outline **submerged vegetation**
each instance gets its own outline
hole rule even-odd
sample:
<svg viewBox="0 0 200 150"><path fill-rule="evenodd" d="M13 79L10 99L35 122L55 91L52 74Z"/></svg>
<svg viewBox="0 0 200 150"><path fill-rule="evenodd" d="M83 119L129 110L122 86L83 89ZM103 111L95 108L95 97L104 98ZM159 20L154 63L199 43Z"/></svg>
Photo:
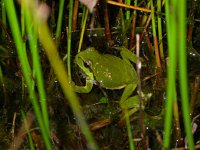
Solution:
<svg viewBox="0 0 200 150"><path fill-rule="evenodd" d="M187 148L192 150L200 148L200 99L199 95L200 77L200 63L199 36L200 25L199 20L200 1L179 1L175 0L161 1L145 0L141 1L133 0L118 1L110 0L66 0L55 1L43 0L39 1L31 0L16 1L12 0L0 0L1 9L0 18L0 99L0 149L113 149L183 149Z"/></svg>

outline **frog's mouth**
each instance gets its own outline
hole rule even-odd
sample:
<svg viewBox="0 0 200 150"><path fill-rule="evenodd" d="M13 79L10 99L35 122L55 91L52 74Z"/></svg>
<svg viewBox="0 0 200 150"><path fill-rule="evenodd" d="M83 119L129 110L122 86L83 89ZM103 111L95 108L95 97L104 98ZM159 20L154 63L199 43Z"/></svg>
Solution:
<svg viewBox="0 0 200 150"><path fill-rule="evenodd" d="M87 80L87 75L85 73L82 69L78 69L78 75L80 78L85 80L86 78Z"/></svg>

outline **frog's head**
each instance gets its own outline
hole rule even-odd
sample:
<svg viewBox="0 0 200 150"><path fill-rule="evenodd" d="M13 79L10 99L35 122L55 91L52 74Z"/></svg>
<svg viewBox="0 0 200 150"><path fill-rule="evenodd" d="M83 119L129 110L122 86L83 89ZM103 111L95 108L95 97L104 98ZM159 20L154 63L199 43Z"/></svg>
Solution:
<svg viewBox="0 0 200 150"><path fill-rule="evenodd" d="M99 56L99 52L96 50L94 50L96 49L92 47L90 48L85 49L87 50L82 51L76 55L77 60L78 59L80 59L85 63L90 63L95 62L96 58Z"/></svg>
<svg viewBox="0 0 200 150"><path fill-rule="evenodd" d="M83 72L84 73L85 73L88 78L92 80L94 79L93 74L91 70L92 70L92 67L96 62L100 54L93 48L89 48L85 50L78 53L75 58L75 63L80 67Z"/></svg>

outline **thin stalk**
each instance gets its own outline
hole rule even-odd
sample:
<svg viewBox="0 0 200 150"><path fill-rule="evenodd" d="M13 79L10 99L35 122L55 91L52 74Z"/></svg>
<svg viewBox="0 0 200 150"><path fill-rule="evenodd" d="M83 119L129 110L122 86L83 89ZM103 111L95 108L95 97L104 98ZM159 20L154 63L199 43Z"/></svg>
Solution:
<svg viewBox="0 0 200 150"><path fill-rule="evenodd" d="M158 44L157 36L155 22L154 9L153 0L151 0L151 8L152 22L153 35L154 41L155 54L156 58L156 62L158 69L161 69L161 65L159 53Z"/></svg>
<svg viewBox="0 0 200 150"><path fill-rule="evenodd" d="M148 20L147 18L146 24L144 28L142 33L140 35L140 42L141 42L146 33L151 21L152 17L152 15L149 15ZM136 45L134 45L132 49L135 49Z"/></svg>
<svg viewBox="0 0 200 150"><path fill-rule="evenodd" d="M130 18L130 9L128 8L126 8L126 20L129 20ZM130 5L131 4L131 0L125 0L125 4L128 5Z"/></svg>
<svg viewBox="0 0 200 150"><path fill-rule="evenodd" d="M194 143L192 131L190 114L189 107L188 88L187 68L187 58L186 53L187 55L186 48L186 38L185 40L186 34L186 20L185 22L186 16L186 0L183 0L181 3L177 2L177 7L175 7L180 9L177 11L177 15L179 16L178 20L178 24L179 26L177 31L179 34L179 41L181 42L178 42L179 50L179 67L180 73L179 71L180 85L180 91L183 116L184 125L189 148L190 149L192 150L196 148L194 148Z"/></svg>
<svg viewBox="0 0 200 150"><path fill-rule="evenodd" d="M89 11L87 8L86 13L84 16L85 16L83 24L81 31L80 39L79 41L78 54L80 52L83 40L84 32L85 34L86 22L88 17L88 13Z"/></svg>
<svg viewBox="0 0 200 150"><path fill-rule="evenodd" d="M12 141L12 148L14 149L16 145L15 143L18 142L19 142L19 141L15 139L15 129L16 117L16 113L15 111L13 116L12 123L12 127L10 133L11 133Z"/></svg>
<svg viewBox="0 0 200 150"><path fill-rule="evenodd" d="M110 44L111 36L110 27L109 22L108 9L107 5L106 0L103 0L103 6L104 16L104 20L105 32L104 30L105 34L105 37L108 43L109 44Z"/></svg>
<svg viewBox="0 0 200 150"><path fill-rule="evenodd" d="M25 129L28 135L28 136L30 147L31 150L35 150L35 149L32 137L29 129L27 120L25 116L25 114L22 110L21 112L22 118L24 123Z"/></svg>
<svg viewBox="0 0 200 150"><path fill-rule="evenodd" d="M1 4L2 12L2 21L5 27L7 25L6 20L6 13L5 4L5 0L2 0Z"/></svg>
<svg viewBox="0 0 200 150"><path fill-rule="evenodd" d="M50 131L49 127L48 110L47 105L47 101L45 91L44 82L42 73L42 69L41 65L40 60L38 49L37 37L36 26L34 30L33 26L33 20L31 20L31 16L27 6L24 7L25 13L25 20L27 32L30 37L33 39L29 40L29 44L32 55L33 65L33 70L35 70L35 74L37 83L37 86L39 94L41 107L42 115L48 134L48 136ZM24 4L26 3L25 1Z"/></svg>
<svg viewBox="0 0 200 150"><path fill-rule="evenodd" d="M191 95L190 110L190 115L193 116L193 110L194 112L195 105L198 99L197 99L199 91L200 85L200 75L197 75L195 78L195 80L193 88Z"/></svg>
<svg viewBox="0 0 200 150"><path fill-rule="evenodd" d="M121 7L120 8L119 12L121 19L121 21L122 33L125 33L125 24L123 11ZM120 3L122 3L122 0L119 0ZM107 0L107 2L108 2L108 1Z"/></svg>
<svg viewBox="0 0 200 150"><path fill-rule="evenodd" d="M151 10L149 9L138 7L130 5L127 5L120 2L116 2L112 0L107 0L107 3L110 4L117 6L123 7L136 10L147 12L151 12ZM120 1L121 1L122 0L120 0Z"/></svg>
<svg viewBox="0 0 200 150"><path fill-rule="evenodd" d="M173 104L173 109L174 123L175 129L174 129L176 134L175 137L176 135L177 146L179 146L182 142L181 131L180 122L179 115L179 111L177 101L177 97L176 97ZM175 92L175 97L176 95L176 90Z"/></svg>
<svg viewBox="0 0 200 150"><path fill-rule="evenodd" d="M129 149L131 150L134 150L134 146L132 134L131 129L130 121L128 112L126 109L125 113L125 117L127 130L129 142L129 147L130 145Z"/></svg>
<svg viewBox="0 0 200 150"><path fill-rule="evenodd" d="M189 19L188 28L188 35L187 36L188 44L191 44L192 46L192 36L194 25L194 17L196 2L196 0L191 0L191 4L189 14L188 21Z"/></svg>
<svg viewBox="0 0 200 150"><path fill-rule="evenodd" d="M29 92L31 101L33 105L34 111L37 118L37 120L41 129L42 136L43 136L46 147L46 149L50 150L51 148L49 139L49 135L48 135L42 119L41 114L35 93L32 88L33 82L31 76L30 66L29 65L27 61L27 58L24 52L23 48L23 41L21 35L17 18L14 5L13 0L8 0L10 1L6 1L6 11L11 15L8 15L8 20L11 26L12 24L16 25L11 27L11 31L13 35L14 40L16 44L16 47L19 59L21 64L22 70Z"/></svg>
<svg viewBox="0 0 200 150"><path fill-rule="evenodd" d="M21 99L22 97L22 102L25 102L25 92L26 94L25 89L26 89L24 85L25 85L24 77L22 77L21 81L22 93Z"/></svg>
<svg viewBox="0 0 200 150"><path fill-rule="evenodd" d="M146 41L148 49L148 54L150 59L154 59L153 56L154 58L153 49L152 43L149 36L145 36ZM146 34L147 34L147 33L146 32Z"/></svg>
<svg viewBox="0 0 200 150"><path fill-rule="evenodd" d="M77 24L77 17L79 4L79 0L75 0L74 2L74 6L73 19L72 27L72 31L76 30Z"/></svg>
<svg viewBox="0 0 200 150"><path fill-rule="evenodd" d="M142 93L141 78L141 61L138 59L137 59L137 63L136 64L137 68L138 84L137 90L138 92L140 104L140 123L141 133L143 145L143 149L146 150L147 150L147 146L146 133L144 121L144 115L142 107L144 106L144 99L142 97ZM140 42L139 40L140 38L138 33L136 36L136 54L137 58L138 58L140 57Z"/></svg>
<svg viewBox="0 0 200 150"><path fill-rule="evenodd" d="M129 48L132 49L133 48L133 44L135 39L136 29L136 15L133 15L132 22L131 36L130 40L130 44Z"/></svg>
<svg viewBox="0 0 200 150"><path fill-rule="evenodd" d="M71 38L72 26L72 22L73 8L73 0L69 0L69 18L68 22L69 20L68 29L68 38L67 43L68 41L67 45L68 45L67 49L68 47L67 52L67 59L68 73L69 81L71 84L71 61L70 63L71 59Z"/></svg>
<svg viewBox="0 0 200 150"><path fill-rule="evenodd" d="M2 37L4 37L8 40L6 41L12 42L12 38L11 38L9 33L7 31L7 27L3 24L4 23L0 21L0 26L2 30L4 36ZM1 48L2 50L2 47ZM3 47L3 49L4 49L4 48Z"/></svg>
<svg viewBox="0 0 200 150"><path fill-rule="evenodd" d="M24 9L24 3L21 3L21 29L22 37L26 36L25 35L25 20L24 11L25 7ZM24 49L26 49L26 45L25 44L26 44L24 41L23 45L24 45Z"/></svg>
<svg viewBox="0 0 200 150"><path fill-rule="evenodd" d="M51 29L50 27L51 31L52 34L54 33L54 29L56 26L55 12L55 9L56 1L52 1L51 10L50 24ZM53 36L55 35L53 35L51 35Z"/></svg>
<svg viewBox="0 0 200 150"><path fill-rule="evenodd" d="M86 6L83 6L82 18L81 23L81 28L83 26L85 18L86 10L87 10Z"/></svg>
<svg viewBox="0 0 200 150"><path fill-rule="evenodd" d="M140 26L145 26L146 21L147 23L148 15L144 14L145 15L142 15L140 23ZM150 8L151 6L151 4L149 0L146 5L146 8Z"/></svg>
<svg viewBox="0 0 200 150"><path fill-rule="evenodd" d="M167 37L168 41L169 57L169 62L167 66L167 80L168 78L167 85L167 99L165 107L166 111L164 122L164 130L163 145L166 149L170 148L170 140L172 121L172 111L173 101L176 97L175 92L174 92L176 88L175 89L176 67L176 30L177 26L176 21L176 16L173 14L176 12L172 11L169 11L169 1L166 1L165 4L166 21L167 27ZM173 4L172 6L174 7ZM174 10L173 8L172 10Z"/></svg>
<svg viewBox="0 0 200 150"><path fill-rule="evenodd" d="M24 10L24 6L22 5L24 5L22 2L21 13L21 37L24 37L25 35L25 25ZM26 43L22 40L23 51L25 52L23 52L24 58L25 60L27 65L26 65L28 68L30 73L31 73L31 69L28 58L26 50ZM34 87L34 80L32 80L32 87Z"/></svg>
<svg viewBox="0 0 200 150"><path fill-rule="evenodd" d="M160 55L162 62L164 62L164 57L163 46L162 37L163 39L162 32L162 23L161 16L158 15L158 39L159 43L158 41L159 45ZM162 8L161 4L161 0L157 0L157 10L160 15L161 13L161 8Z"/></svg>
<svg viewBox="0 0 200 150"><path fill-rule="evenodd" d="M7 93L6 86L4 80L4 78L1 66L0 67L0 85L2 86L4 97L4 105L7 105L8 101Z"/></svg>
<svg viewBox="0 0 200 150"><path fill-rule="evenodd" d="M25 30L25 3L21 3L21 33L22 33L21 37L25 37L26 36L25 33L26 35ZM24 85L25 81L24 76L22 76L21 80L22 78L22 99L24 102L24 97L25 91L26 87L25 89L25 83ZM23 46L24 54L28 53L26 51L26 43L27 42L23 41ZM32 90L36 89L35 88L34 84L34 80L32 80ZM32 77L35 77L35 73L33 69L32 73ZM28 58L27 58L27 62L28 62ZM28 57L29 56L25 56L27 57Z"/></svg>
<svg viewBox="0 0 200 150"><path fill-rule="evenodd" d="M60 0L59 3L59 11L57 23L56 34L56 38L58 44L60 40L59 40L61 33L62 22L63 14L65 0Z"/></svg>
<svg viewBox="0 0 200 150"><path fill-rule="evenodd" d="M136 28L136 23L137 13L135 9L133 13L132 24L132 28L130 42L130 50L133 46L133 42L135 38L135 34L136 30L135 32ZM134 0L134 6L137 6L137 0Z"/></svg>

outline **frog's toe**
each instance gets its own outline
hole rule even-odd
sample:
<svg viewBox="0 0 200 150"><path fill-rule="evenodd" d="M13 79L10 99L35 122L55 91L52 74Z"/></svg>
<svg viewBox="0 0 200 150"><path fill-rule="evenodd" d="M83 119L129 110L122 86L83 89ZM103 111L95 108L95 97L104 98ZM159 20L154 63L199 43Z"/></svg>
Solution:
<svg viewBox="0 0 200 150"><path fill-rule="evenodd" d="M139 99L138 95L131 97L123 101L120 101L120 106L123 110L124 109L139 108L140 103L139 105Z"/></svg>

